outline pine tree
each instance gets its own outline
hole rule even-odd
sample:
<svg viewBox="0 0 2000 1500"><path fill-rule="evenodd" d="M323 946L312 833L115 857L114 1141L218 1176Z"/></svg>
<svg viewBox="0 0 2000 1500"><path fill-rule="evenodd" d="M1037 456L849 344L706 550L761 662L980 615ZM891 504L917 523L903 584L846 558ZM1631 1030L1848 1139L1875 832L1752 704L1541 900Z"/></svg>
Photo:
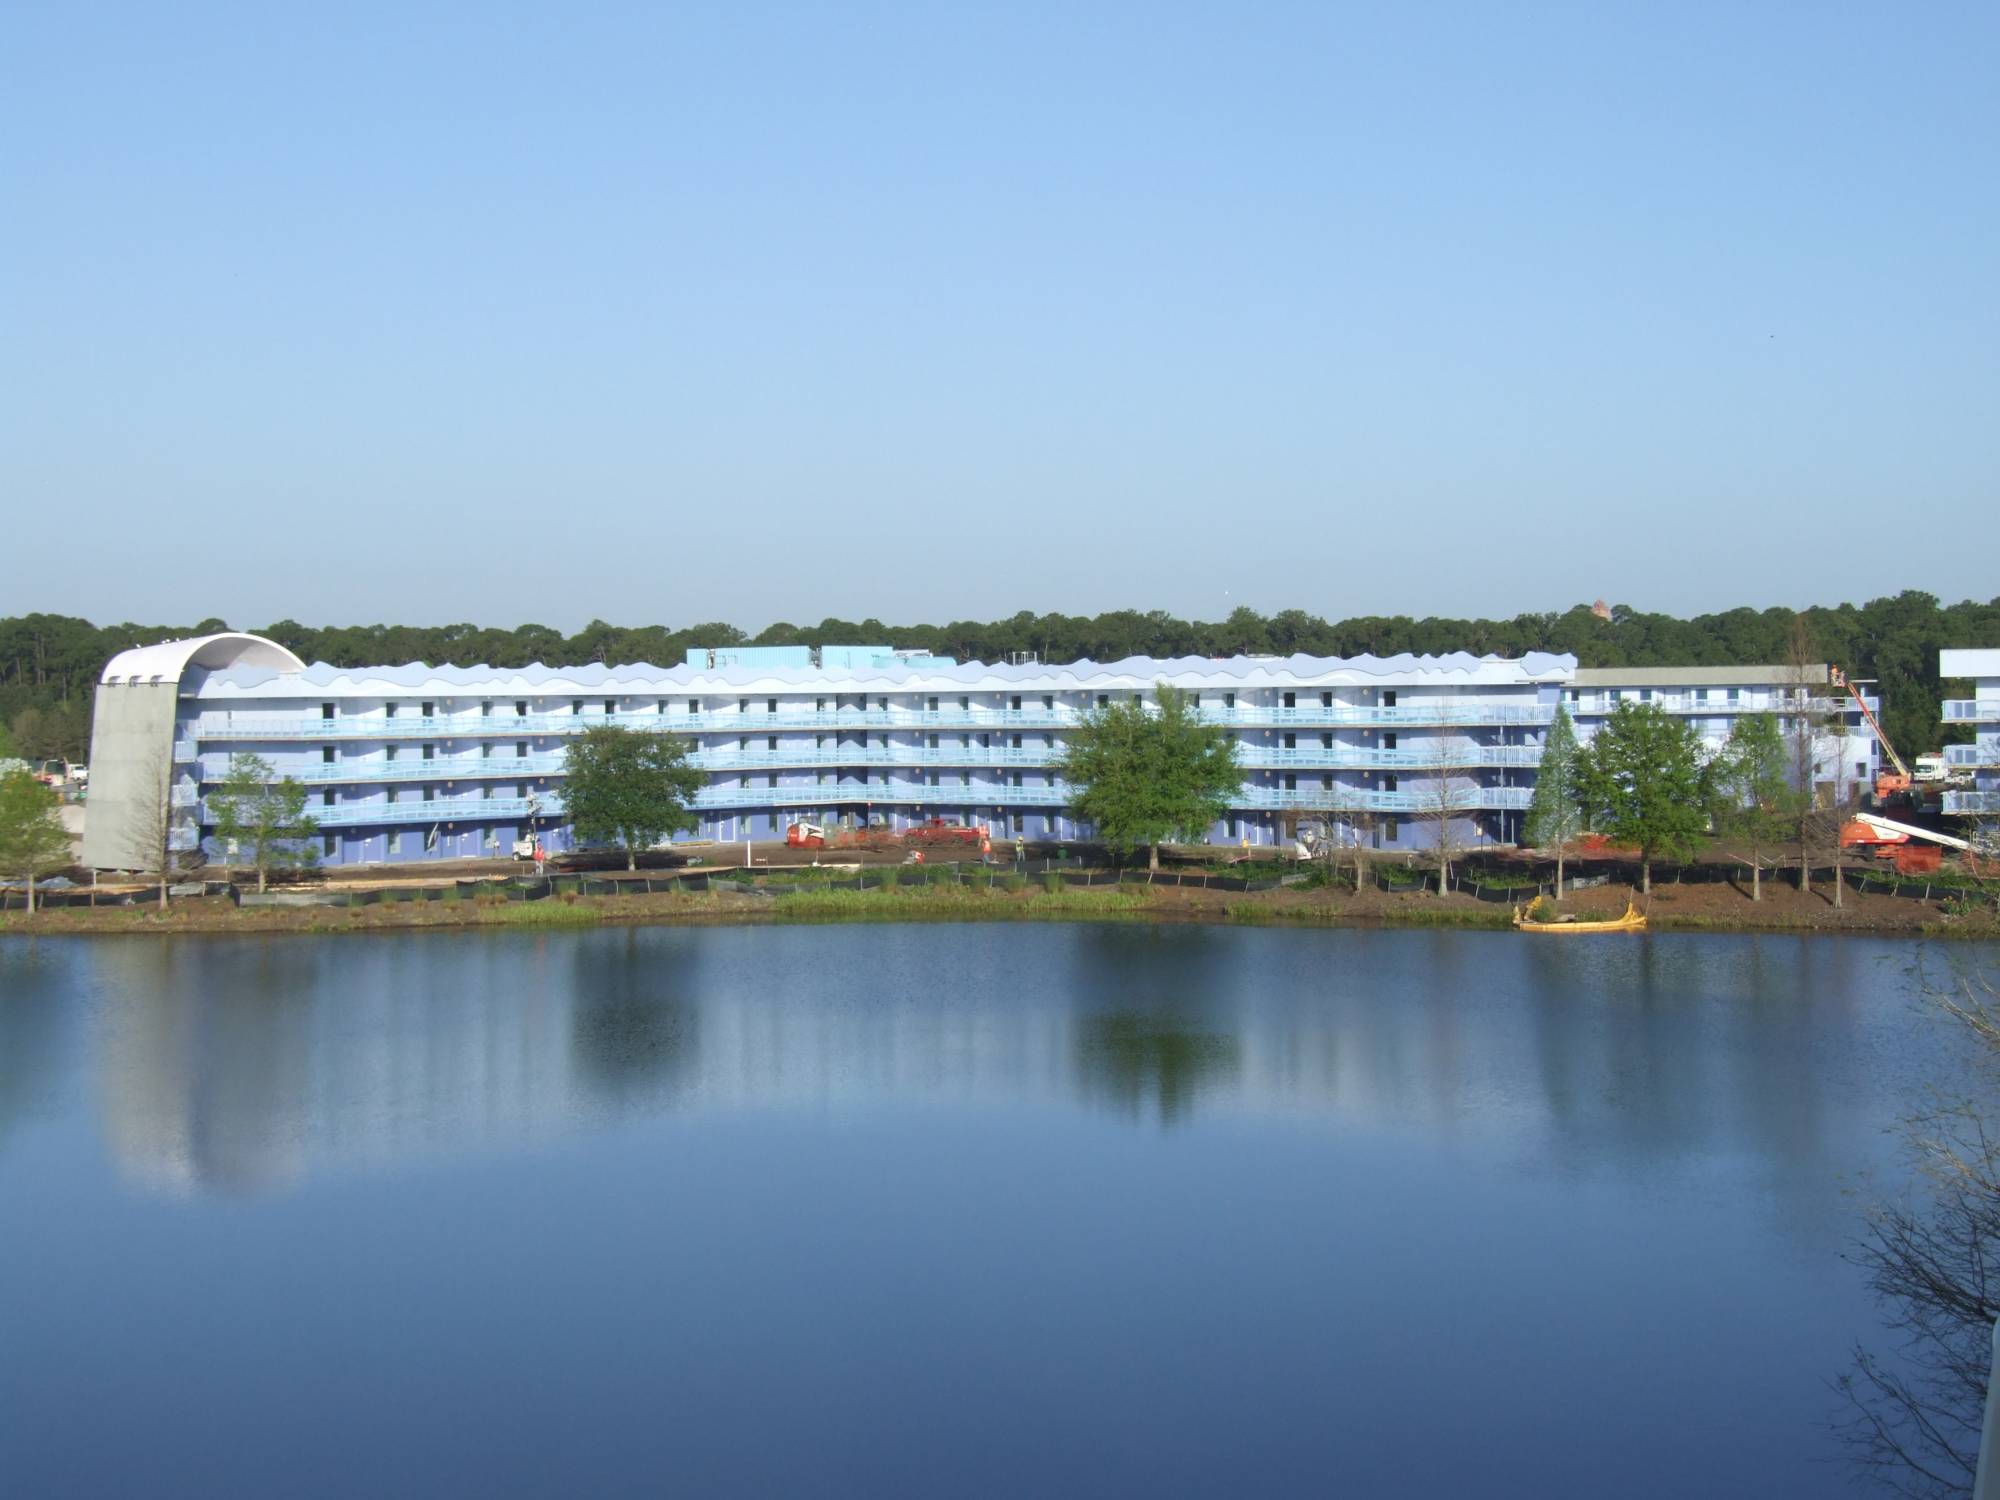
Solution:
<svg viewBox="0 0 2000 1500"><path fill-rule="evenodd" d="M1556 856L1556 895L1559 900L1563 893L1566 845L1582 831L1581 752L1566 707L1560 704L1545 737L1532 800L1524 827L1524 838L1532 848L1553 848Z"/></svg>

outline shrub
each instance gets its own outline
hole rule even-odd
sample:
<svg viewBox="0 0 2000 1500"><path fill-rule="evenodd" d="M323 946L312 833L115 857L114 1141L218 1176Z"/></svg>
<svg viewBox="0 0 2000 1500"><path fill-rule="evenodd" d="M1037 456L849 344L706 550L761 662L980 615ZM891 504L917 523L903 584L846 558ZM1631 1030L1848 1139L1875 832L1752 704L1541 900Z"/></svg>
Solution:
<svg viewBox="0 0 2000 1500"><path fill-rule="evenodd" d="M1527 906L1526 915L1529 920L1540 922L1553 922L1559 915L1559 909L1555 901L1547 895L1539 895Z"/></svg>

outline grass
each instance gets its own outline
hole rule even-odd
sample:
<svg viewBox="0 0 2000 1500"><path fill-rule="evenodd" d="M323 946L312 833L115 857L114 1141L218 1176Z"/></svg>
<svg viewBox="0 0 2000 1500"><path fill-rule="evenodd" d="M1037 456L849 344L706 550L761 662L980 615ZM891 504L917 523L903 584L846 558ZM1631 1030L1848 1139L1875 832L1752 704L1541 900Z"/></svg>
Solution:
<svg viewBox="0 0 2000 1500"><path fill-rule="evenodd" d="M594 926L600 923L603 915L600 907L580 901L572 903L557 899L546 899L538 902L507 903L502 905L481 905L477 925L554 928Z"/></svg>
<svg viewBox="0 0 2000 1500"><path fill-rule="evenodd" d="M1115 889L1042 891L1018 900L979 885L935 884L864 891L838 890L803 890L785 896L773 909L780 920L854 921L942 919L1028 919L1074 917L1098 918L1141 915L1149 905L1144 894Z"/></svg>

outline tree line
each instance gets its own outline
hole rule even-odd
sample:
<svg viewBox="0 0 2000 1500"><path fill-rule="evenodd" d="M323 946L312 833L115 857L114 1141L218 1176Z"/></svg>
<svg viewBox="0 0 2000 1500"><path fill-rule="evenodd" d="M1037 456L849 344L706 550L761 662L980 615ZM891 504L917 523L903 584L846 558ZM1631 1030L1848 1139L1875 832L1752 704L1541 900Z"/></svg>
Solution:
<svg viewBox="0 0 2000 1500"><path fill-rule="evenodd" d="M592 662L678 664L690 646L882 643L970 660L1005 661L1027 653L1049 663L1145 656L1432 654L1459 650L1512 657L1533 651L1574 654L1584 667L1737 665L1781 662L1799 611L1743 608L1685 618L1615 605L1604 619L1587 605L1561 612L1525 613L1503 620L1368 615L1335 621L1294 608L1267 615L1241 607L1219 622L1183 619L1163 611L1114 610L1092 616L1021 612L1002 620L898 625L872 618L772 623L753 635L724 622L626 627L596 620L570 635L537 623L504 629L469 624L309 626L287 619L251 628L310 660L346 667L417 662L471 666L581 665ZM1940 742L1938 649L2000 644L2000 599L1944 605L1931 594L1913 590L1858 605L1815 606L1801 612L1825 659L1880 685L1886 729L1906 756ZM0 754L80 757L88 744L90 695L107 659L130 646L231 628L213 617L190 624L93 623L67 615L32 614L0 620Z"/></svg>

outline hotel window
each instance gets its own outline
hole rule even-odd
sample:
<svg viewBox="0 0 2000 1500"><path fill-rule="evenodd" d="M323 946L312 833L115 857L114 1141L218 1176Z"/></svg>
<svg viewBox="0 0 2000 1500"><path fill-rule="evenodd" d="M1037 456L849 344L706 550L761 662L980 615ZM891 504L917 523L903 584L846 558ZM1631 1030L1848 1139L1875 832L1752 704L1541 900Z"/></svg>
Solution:
<svg viewBox="0 0 2000 1500"><path fill-rule="evenodd" d="M1021 711L1023 702L1022 696L1015 695L1010 698L1010 706L1011 710L1016 712Z"/></svg>
<svg viewBox="0 0 2000 1500"><path fill-rule="evenodd" d="M889 709L890 705L887 697L878 697L877 704L878 710L885 712Z"/></svg>
<svg viewBox="0 0 2000 1500"><path fill-rule="evenodd" d="M493 704L492 700L482 700L481 705L481 718L491 717L493 709Z"/></svg>
<svg viewBox="0 0 2000 1500"><path fill-rule="evenodd" d="M1011 748L1016 749L1022 748L1022 735L1017 732L1012 734L1011 739Z"/></svg>
<svg viewBox="0 0 2000 1500"><path fill-rule="evenodd" d="M816 734L814 743L816 751L825 749L825 734Z"/></svg>
<svg viewBox="0 0 2000 1500"><path fill-rule="evenodd" d="M1398 743L1398 736L1396 732L1390 731L1383 734L1383 749L1388 750L1396 750Z"/></svg>
<svg viewBox="0 0 2000 1500"><path fill-rule="evenodd" d="M329 788L324 790L322 794L322 805L326 807L331 807L335 805L335 794L333 790Z"/></svg>
<svg viewBox="0 0 2000 1500"><path fill-rule="evenodd" d="M822 696L815 699L815 711L824 713L826 707L826 699Z"/></svg>
<svg viewBox="0 0 2000 1500"><path fill-rule="evenodd" d="M528 705L527 700L515 700L515 713L517 717L525 717L528 712Z"/></svg>
<svg viewBox="0 0 2000 1500"><path fill-rule="evenodd" d="M581 716L583 712L583 699L572 699L572 716Z"/></svg>
<svg viewBox="0 0 2000 1500"><path fill-rule="evenodd" d="M1024 832L1024 816L1018 812L1011 815L1011 831L1018 836Z"/></svg>
<svg viewBox="0 0 2000 1500"><path fill-rule="evenodd" d="M935 749L939 747L939 736L933 732L926 735L926 748Z"/></svg>
<svg viewBox="0 0 2000 1500"><path fill-rule="evenodd" d="M604 699L604 712L606 716L611 716L615 715L617 711L615 699Z"/></svg>
<svg viewBox="0 0 2000 1500"><path fill-rule="evenodd" d="M664 716L668 713L668 700L662 698L656 700L656 714Z"/></svg>
<svg viewBox="0 0 2000 1500"><path fill-rule="evenodd" d="M767 788L775 790L778 786L778 779L776 775L771 775L767 777Z"/></svg>
<svg viewBox="0 0 2000 1500"><path fill-rule="evenodd" d="M337 836L328 832L322 836L322 851L325 858L333 858L337 852Z"/></svg>
<svg viewBox="0 0 2000 1500"><path fill-rule="evenodd" d="M778 698L772 697L767 699L767 714L774 715L778 713Z"/></svg>
<svg viewBox="0 0 2000 1500"><path fill-rule="evenodd" d="M938 697L934 696L927 697L927 710L934 713L939 711L940 701Z"/></svg>
<svg viewBox="0 0 2000 1500"><path fill-rule="evenodd" d="M422 717L427 718L433 717L435 713L435 703L432 701L424 701L421 705L421 711Z"/></svg>
<svg viewBox="0 0 2000 1500"><path fill-rule="evenodd" d="M750 786L750 778L747 774L739 777L739 789L748 790Z"/></svg>
<svg viewBox="0 0 2000 1500"><path fill-rule="evenodd" d="M481 759L491 759L493 747L490 742L481 744Z"/></svg>
<svg viewBox="0 0 2000 1500"><path fill-rule="evenodd" d="M970 749L970 738L969 733L962 733L958 736L959 748L966 749Z"/></svg>
<svg viewBox="0 0 2000 1500"><path fill-rule="evenodd" d="M1395 707L1397 703L1397 690L1385 690L1382 695L1383 707Z"/></svg>
<svg viewBox="0 0 2000 1500"><path fill-rule="evenodd" d="M1385 820L1383 827L1384 842L1397 842L1399 834L1399 827L1398 820L1392 817Z"/></svg>
<svg viewBox="0 0 2000 1500"><path fill-rule="evenodd" d="M738 747L739 753L747 753L748 743L749 743L747 735L739 735Z"/></svg>
<svg viewBox="0 0 2000 1500"><path fill-rule="evenodd" d="M392 786L387 789L386 799L388 803L393 805L399 801L399 788Z"/></svg>
<svg viewBox="0 0 2000 1500"><path fill-rule="evenodd" d="M1296 734L1293 732L1285 732L1282 737L1282 748L1289 750L1296 749Z"/></svg>
<svg viewBox="0 0 2000 1500"><path fill-rule="evenodd" d="M685 701L685 710L690 715L694 715L700 712L700 699L691 697Z"/></svg>
<svg viewBox="0 0 2000 1500"><path fill-rule="evenodd" d="M1055 705L1055 699L1053 694L1044 694L1042 697L1042 704L1044 712L1053 712ZM1015 706L1019 707L1019 701L1017 698Z"/></svg>
<svg viewBox="0 0 2000 1500"><path fill-rule="evenodd" d="M1330 709L1333 705L1333 696L1331 691L1324 691L1321 695L1321 704L1322 708Z"/></svg>
<svg viewBox="0 0 2000 1500"><path fill-rule="evenodd" d="M494 794L494 787L490 782L482 786L482 800L491 800Z"/></svg>
<svg viewBox="0 0 2000 1500"><path fill-rule="evenodd" d="M397 705L393 702L386 702L384 708L384 713L385 719L394 720L397 715Z"/></svg>
<svg viewBox="0 0 2000 1500"><path fill-rule="evenodd" d="M435 788L427 785L423 789L423 801L427 803L435 800Z"/></svg>
<svg viewBox="0 0 2000 1500"><path fill-rule="evenodd" d="M388 849L391 854L402 854L404 847L403 834L399 831L388 835Z"/></svg>
<svg viewBox="0 0 2000 1500"><path fill-rule="evenodd" d="M1642 704L1651 702L1653 698L1653 690L1649 688L1642 688L1639 694L1639 700Z"/></svg>
<svg viewBox="0 0 2000 1500"><path fill-rule="evenodd" d="M767 751L774 753L778 751L779 745L779 740L777 735L767 736Z"/></svg>
<svg viewBox="0 0 2000 1500"><path fill-rule="evenodd" d="M1693 696L1696 702L1704 704L1707 703L1709 696L1709 690L1705 688L1696 689Z"/></svg>
<svg viewBox="0 0 2000 1500"><path fill-rule="evenodd" d="M1579 692L1576 688L1567 689L1567 698L1570 704L1576 704L1579 700Z"/></svg>
<svg viewBox="0 0 2000 1500"><path fill-rule="evenodd" d="M435 757L435 746L430 743L424 743L421 748L421 758L425 761L432 761Z"/></svg>
<svg viewBox="0 0 2000 1500"><path fill-rule="evenodd" d="M1736 688L1729 688L1727 694L1727 698L1728 702L1732 707L1738 705L1740 701L1740 689Z"/></svg>
<svg viewBox="0 0 2000 1500"><path fill-rule="evenodd" d="M1398 778L1395 773L1384 774L1383 781L1383 791L1392 793L1398 791Z"/></svg>
<svg viewBox="0 0 2000 1500"><path fill-rule="evenodd" d="M932 787L937 787L939 784L939 777L937 771L930 771L927 776L927 784Z"/></svg>
<svg viewBox="0 0 2000 1500"><path fill-rule="evenodd" d="M1288 773L1284 777L1284 790L1289 791L1297 791L1297 779L1296 774Z"/></svg>
<svg viewBox="0 0 2000 1500"><path fill-rule="evenodd" d="M1321 749L1330 751L1333 747L1333 737L1331 732L1323 732L1320 737Z"/></svg>
<svg viewBox="0 0 2000 1500"><path fill-rule="evenodd" d="M1282 696L1282 706L1287 709L1296 708L1296 694L1292 691L1285 691Z"/></svg>
<svg viewBox="0 0 2000 1500"><path fill-rule="evenodd" d="M322 746L322 764L333 764L336 759L335 750L333 746Z"/></svg>
<svg viewBox="0 0 2000 1500"><path fill-rule="evenodd" d="M1224 692L1224 708L1232 711L1236 705L1236 696L1234 692Z"/></svg>
<svg viewBox="0 0 2000 1500"><path fill-rule="evenodd" d="M745 697L740 697L738 701L738 710L739 714L747 714L749 700Z"/></svg>
<svg viewBox="0 0 2000 1500"><path fill-rule="evenodd" d="M1011 780L1010 784L1014 787L1018 788L1023 785L1022 772L1016 771L1011 774Z"/></svg>
<svg viewBox="0 0 2000 1500"><path fill-rule="evenodd" d="M1108 707L1111 699L1107 693L1098 693L1096 700L1096 704L1100 709Z"/></svg>
<svg viewBox="0 0 2000 1500"><path fill-rule="evenodd" d="M322 720L331 720L335 718L335 705L330 702L324 702L321 706L321 716Z"/></svg>
<svg viewBox="0 0 2000 1500"><path fill-rule="evenodd" d="M390 762L394 762L398 757L398 747L392 744L386 747L385 754L385 759Z"/></svg>
<svg viewBox="0 0 2000 1500"><path fill-rule="evenodd" d="M528 742L516 742L515 751L516 758L521 759L526 759L528 755Z"/></svg>
<svg viewBox="0 0 2000 1500"><path fill-rule="evenodd" d="M970 778L969 771L965 770L961 770L959 774L959 782L961 786L970 786Z"/></svg>
<svg viewBox="0 0 2000 1500"><path fill-rule="evenodd" d="M1323 775L1321 778L1321 791L1330 793L1333 789L1333 779L1331 775Z"/></svg>
<svg viewBox="0 0 2000 1500"><path fill-rule="evenodd" d="M958 701L959 708L962 712L969 711L970 705L969 696L961 695Z"/></svg>

